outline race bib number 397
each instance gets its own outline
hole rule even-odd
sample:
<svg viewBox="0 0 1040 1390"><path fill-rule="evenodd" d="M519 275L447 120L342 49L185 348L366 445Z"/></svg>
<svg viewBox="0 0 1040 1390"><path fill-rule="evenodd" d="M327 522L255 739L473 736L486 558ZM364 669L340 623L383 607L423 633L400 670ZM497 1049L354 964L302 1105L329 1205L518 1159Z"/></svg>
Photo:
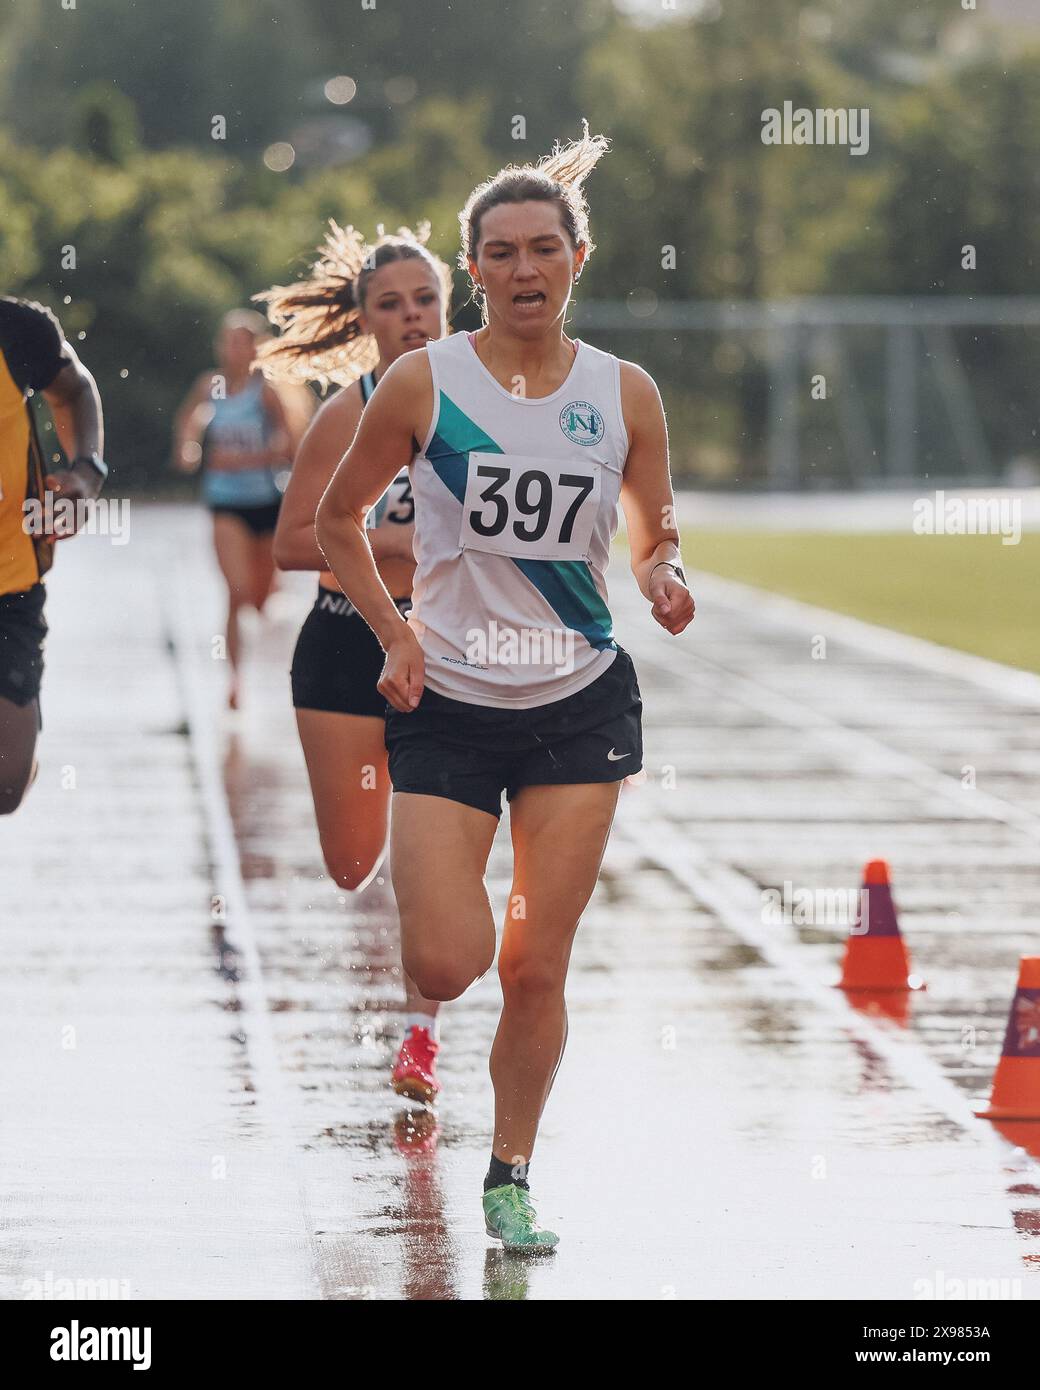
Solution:
<svg viewBox="0 0 1040 1390"><path fill-rule="evenodd" d="M460 547L518 558L553 560L586 560L600 501L600 472L598 466L587 461L567 462L514 455L471 452L460 534Z"/></svg>

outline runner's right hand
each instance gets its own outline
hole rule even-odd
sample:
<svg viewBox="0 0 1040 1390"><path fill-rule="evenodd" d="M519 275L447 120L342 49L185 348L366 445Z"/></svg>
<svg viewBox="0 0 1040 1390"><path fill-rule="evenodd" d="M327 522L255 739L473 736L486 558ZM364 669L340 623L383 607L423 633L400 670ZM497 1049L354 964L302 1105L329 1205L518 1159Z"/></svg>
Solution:
<svg viewBox="0 0 1040 1390"><path fill-rule="evenodd" d="M405 713L414 711L422 695L425 683L425 667L423 651L417 638L407 625L402 625L404 629L387 650L383 670L377 685L379 691L395 709Z"/></svg>

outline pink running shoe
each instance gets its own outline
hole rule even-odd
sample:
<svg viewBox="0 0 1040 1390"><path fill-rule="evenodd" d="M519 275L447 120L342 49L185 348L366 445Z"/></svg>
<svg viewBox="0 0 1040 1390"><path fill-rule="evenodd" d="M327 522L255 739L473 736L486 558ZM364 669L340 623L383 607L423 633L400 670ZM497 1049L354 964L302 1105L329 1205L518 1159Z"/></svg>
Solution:
<svg viewBox="0 0 1040 1390"><path fill-rule="evenodd" d="M432 1103L441 1089L435 1070L439 1044L432 1040L427 1029L413 1026L407 1034L398 1054L392 1076L393 1089L397 1094L422 1103Z"/></svg>

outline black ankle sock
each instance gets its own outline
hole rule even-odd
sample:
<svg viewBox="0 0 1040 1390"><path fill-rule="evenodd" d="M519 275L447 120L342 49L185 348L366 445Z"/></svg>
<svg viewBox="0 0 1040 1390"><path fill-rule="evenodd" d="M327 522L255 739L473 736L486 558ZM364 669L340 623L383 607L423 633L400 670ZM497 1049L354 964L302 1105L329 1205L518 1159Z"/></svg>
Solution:
<svg viewBox="0 0 1040 1390"><path fill-rule="evenodd" d="M529 1164L511 1164L499 1159L492 1153L488 1173L484 1182L484 1192L510 1183L529 1191L527 1177L529 1170ZM521 1176L514 1177L514 1167Z"/></svg>

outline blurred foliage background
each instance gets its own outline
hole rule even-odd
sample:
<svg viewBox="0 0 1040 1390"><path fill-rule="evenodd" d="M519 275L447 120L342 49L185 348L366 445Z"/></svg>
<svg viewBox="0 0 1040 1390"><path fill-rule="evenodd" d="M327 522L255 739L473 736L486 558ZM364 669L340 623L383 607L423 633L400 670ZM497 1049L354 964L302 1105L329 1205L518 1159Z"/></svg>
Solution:
<svg viewBox="0 0 1040 1390"><path fill-rule="evenodd" d="M210 362L212 332L220 313L301 269L329 217L367 229L431 219L434 248L452 263L458 248L458 210L473 186L508 161L523 162L578 134L582 115L614 145L587 185L597 249L581 282L581 301L755 300L800 295L998 295L1035 293L1040 234L1040 15L1033 4L989 0L986 16L949 0L703 0L378 0L373 9L332 0L49 0L15 0L0 10L0 292L38 298L54 309L100 382L120 488L154 490L165 484L170 415L195 374ZM768 378L751 353L715 342L712 390L696 389L702 338L654 330L651 314L627 333L586 335L659 374L672 426L676 471L686 479L721 482L760 478ZM972 367L977 391L994 396L999 461L1036 444L1035 347L1007 337L977 346ZM788 101L807 107L870 107L870 154L854 158L845 147L763 146L761 111ZM350 101L330 101L328 82L343 76L357 85ZM269 149L284 143L296 152L291 167L276 172ZM961 269L962 244L978 247L977 269ZM662 269L662 246L676 247L675 269ZM456 314L456 327L476 323L472 306ZM226 139L211 136L216 116L226 120Z"/></svg>

